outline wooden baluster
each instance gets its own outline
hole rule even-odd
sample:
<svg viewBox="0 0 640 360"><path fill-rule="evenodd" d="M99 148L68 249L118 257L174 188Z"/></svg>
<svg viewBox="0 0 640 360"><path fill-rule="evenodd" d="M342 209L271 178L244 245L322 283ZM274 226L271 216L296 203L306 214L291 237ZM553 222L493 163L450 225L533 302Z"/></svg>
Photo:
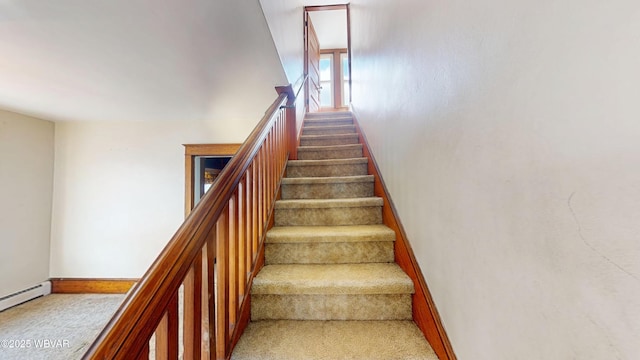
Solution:
<svg viewBox="0 0 640 360"><path fill-rule="evenodd" d="M269 160L269 172L268 177L269 175L268 192L268 201L267 214L271 207L273 198L274 178L275 163L274 154L274 129L272 128L268 134L269 144L268 150L269 156L268 154Z"/></svg>
<svg viewBox="0 0 640 360"><path fill-rule="evenodd" d="M277 144L278 142L278 156L279 162L278 171L281 173L283 165L284 151L284 143L285 139L283 138L284 130L284 122L283 124L284 116L284 110L279 111L279 119L278 123L279 127L278 138Z"/></svg>
<svg viewBox="0 0 640 360"><path fill-rule="evenodd" d="M244 257L245 265L245 269L250 272L251 266L248 259L250 254L252 253L252 243L251 226L250 228L251 220L251 187L252 189L251 181L252 183L251 173L252 163L247 169L245 173L244 200L244 205L243 207L244 211L245 239L245 259Z"/></svg>
<svg viewBox="0 0 640 360"><path fill-rule="evenodd" d="M282 114L282 122L281 120L282 128L281 138L282 156L282 160L283 162L282 167L286 166L286 162L288 157L288 139L287 118L287 114L288 108L287 111L283 111Z"/></svg>
<svg viewBox="0 0 640 360"><path fill-rule="evenodd" d="M279 136L280 128L279 123L280 113L277 114L276 120L274 124L273 138L274 146L273 150L274 162L274 178L277 184L277 175L280 163L279 154Z"/></svg>
<svg viewBox="0 0 640 360"><path fill-rule="evenodd" d="M262 235L262 224L264 220L263 216L264 212L264 175L263 148L260 148L257 162L258 164L258 172L257 176L258 184L257 182L258 200L258 234L258 238L261 239Z"/></svg>
<svg viewBox="0 0 640 360"><path fill-rule="evenodd" d="M229 307L227 310L229 314L229 327L233 328L237 321L237 315L238 301L237 297L238 291L238 265L237 256L238 252L237 239L237 232L236 228L237 224L237 196L235 192L229 201L228 209L228 218L229 222L228 229L228 243L229 255L228 259L229 277Z"/></svg>
<svg viewBox="0 0 640 360"><path fill-rule="evenodd" d="M212 229L207 237L201 252L201 265L200 272L202 281L201 282L201 319L202 317L201 326L201 359L210 359L210 340L215 337L209 335L213 333L210 327L209 314L210 308L212 312L214 310L210 306L210 299L214 299L212 293L210 298L209 289L213 289L213 286L209 286L209 281L213 281L213 275L209 276L209 266L208 241L211 237Z"/></svg>
<svg viewBox="0 0 640 360"><path fill-rule="evenodd" d="M150 352L149 347L149 343L147 342L145 346L144 345L141 351L138 355L136 360L149 360L149 356Z"/></svg>
<svg viewBox="0 0 640 360"><path fill-rule="evenodd" d="M252 211L253 203L252 199L253 179L252 174L253 164L251 164L246 173L246 185L245 189L246 191L245 198L246 222L245 220L246 230L246 235L245 239L246 243L246 251L245 258L247 272L252 270L253 250L252 215L253 209Z"/></svg>
<svg viewBox="0 0 640 360"><path fill-rule="evenodd" d="M273 182L272 180L271 200L273 204L273 194L275 193L275 189L277 184L277 171L278 167L277 144L277 127L274 127L272 134L272 156L273 160L272 167L272 176ZM275 125L277 125L277 121L276 123Z"/></svg>
<svg viewBox="0 0 640 360"><path fill-rule="evenodd" d="M214 358L217 356L219 347L224 348L224 344L218 344L218 332L216 318L218 310L216 307L216 301L218 290L216 280L215 261L216 257L217 223L208 234L206 246L206 256L207 290L207 297L208 329L207 333L209 338L209 342L207 359Z"/></svg>
<svg viewBox="0 0 640 360"><path fill-rule="evenodd" d="M176 292L171 299L167 307L167 311L160 322L156 330L156 351L155 355L157 360L178 359L178 295Z"/></svg>
<svg viewBox="0 0 640 360"><path fill-rule="evenodd" d="M238 186L237 195L237 220L236 224L238 251L237 261L238 275L238 305L237 309L239 310L245 295L246 279L246 244L245 240L246 230L245 226L246 220L244 209L245 203L245 187L246 177L243 177Z"/></svg>
<svg viewBox="0 0 640 360"><path fill-rule="evenodd" d="M286 161L288 156L288 141L287 126L286 128L287 122L287 112L285 111L281 114L283 114L281 123L282 125L281 141L282 153L282 169L286 165Z"/></svg>
<svg viewBox="0 0 640 360"><path fill-rule="evenodd" d="M216 228L216 245L217 249L216 254L216 294L217 298L216 305L217 309L216 326L216 348L217 358L222 359L226 359L229 336L229 274L229 221L228 223L229 206L226 206L218 220Z"/></svg>
<svg viewBox="0 0 640 360"><path fill-rule="evenodd" d="M264 153L264 174L265 178L263 195L264 197L264 203L265 205L263 209L264 215L263 220L263 224L266 219L269 206L269 199L270 177L270 160L271 162L269 151L269 135L268 132L263 145Z"/></svg>
<svg viewBox="0 0 640 360"><path fill-rule="evenodd" d="M268 210L268 205L267 201L268 197L268 153L266 149L266 139L263 144L262 151L262 160L261 158L262 166L262 178L261 185L262 205L263 203L260 227L261 240L264 233L264 225L267 219Z"/></svg>
<svg viewBox="0 0 640 360"><path fill-rule="evenodd" d="M280 165L279 170L281 174L284 166L284 160L286 156L286 140L285 135L286 127L285 129L286 117L286 111L281 109L280 114L280 120L279 122L280 126L280 130L278 143L280 148Z"/></svg>
<svg viewBox="0 0 640 360"><path fill-rule="evenodd" d="M184 328L183 332L184 358L197 360L201 359L202 332L202 251L200 249L184 281L184 318L183 323Z"/></svg>
<svg viewBox="0 0 640 360"><path fill-rule="evenodd" d="M251 218L252 222L252 231L251 229L252 237L252 258L251 260L252 264L255 263L258 251L258 239L259 233L258 228L258 210L259 206L258 193L258 178L257 165L258 159L256 158L253 163L252 168L252 174L251 176L252 180L251 184L252 188L251 199L252 204L251 208L252 214Z"/></svg>

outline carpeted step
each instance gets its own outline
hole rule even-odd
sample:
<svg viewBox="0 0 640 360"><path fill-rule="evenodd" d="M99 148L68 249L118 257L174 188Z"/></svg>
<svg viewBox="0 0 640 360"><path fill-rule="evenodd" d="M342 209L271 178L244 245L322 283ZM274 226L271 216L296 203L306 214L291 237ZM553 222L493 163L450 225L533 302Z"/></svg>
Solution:
<svg viewBox="0 0 640 360"><path fill-rule="evenodd" d="M352 159L311 160L291 160L287 162L287 177L291 178L308 177L350 176L367 175L368 158L354 158Z"/></svg>
<svg viewBox="0 0 640 360"><path fill-rule="evenodd" d="M234 350L231 360L300 360L358 359L377 360L438 360L436 354L425 340L423 335L413 321L301 321L277 320L254 322L250 323Z"/></svg>
<svg viewBox="0 0 640 360"><path fill-rule="evenodd" d="M333 126L305 126L302 131L302 135L320 135L341 134L352 134L356 133L355 126L353 125L337 125Z"/></svg>
<svg viewBox="0 0 640 360"><path fill-rule="evenodd" d="M394 262L394 250L395 232L384 225L362 225L360 226L311 226L275 227L267 231L265 249L265 264L320 264Z"/></svg>
<svg viewBox="0 0 640 360"><path fill-rule="evenodd" d="M313 199L291 200L278 200L275 205L275 226L304 226L327 225L361 225L382 224L381 209L383 205L383 199L378 197L370 197L368 198L338 199Z"/></svg>
<svg viewBox="0 0 640 360"><path fill-rule="evenodd" d="M251 320L274 320L279 319L302 320L408 320L412 318L411 295L414 291L413 282L396 263L371 263L367 264L303 265L266 265L254 280L252 288Z"/></svg>
<svg viewBox="0 0 640 360"><path fill-rule="evenodd" d="M325 146L336 145L359 144L359 139L358 134L339 134L335 135L304 135L300 137L300 146Z"/></svg>
<svg viewBox="0 0 640 360"><path fill-rule="evenodd" d="M317 146L302 146L298 147L298 160L317 160L340 159L357 158L363 156L363 148L362 144L351 144L347 145Z"/></svg>
<svg viewBox="0 0 640 360"><path fill-rule="evenodd" d="M335 177L318 177L296 178L283 178L281 183L282 199L316 199L339 198L349 198L370 197L374 195L374 179L373 175L365 175L361 176Z"/></svg>
<svg viewBox="0 0 640 360"><path fill-rule="evenodd" d="M314 126L324 126L347 125L353 125L353 118L350 116L336 116L332 117L310 118L304 119L303 127Z"/></svg>
<svg viewBox="0 0 640 360"><path fill-rule="evenodd" d="M311 118L311 119L316 118L333 117L352 116L352 113L349 111L335 111L331 112L324 112L306 113L304 118L306 119Z"/></svg>

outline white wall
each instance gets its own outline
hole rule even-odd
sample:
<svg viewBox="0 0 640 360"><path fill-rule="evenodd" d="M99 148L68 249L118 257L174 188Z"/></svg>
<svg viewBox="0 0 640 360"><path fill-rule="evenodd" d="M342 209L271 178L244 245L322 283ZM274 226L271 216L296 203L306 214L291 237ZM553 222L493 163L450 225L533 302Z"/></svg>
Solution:
<svg viewBox="0 0 640 360"><path fill-rule="evenodd" d="M303 21L304 1L300 0L259 0L274 43L276 47L283 68L290 83L294 83L304 74L304 50Z"/></svg>
<svg viewBox="0 0 640 360"><path fill-rule="evenodd" d="M58 122L55 131L55 184L51 246L51 277L136 278L143 274L184 220L184 143L241 143L254 126L241 122L183 122ZM274 101L277 94L273 91Z"/></svg>
<svg viewBox="0 0 640 360"><path fill-rule="evenodd" d="M54 132L54 123L0 110L0 297L31 287L49 278L49 243L51 220Z"/></svg>
<svg viewBox="0 0 640 360"><path fill-rule="evenodd" d="M413 1L352 0L354 106L395 203L459 359L636 359L640 353L640 108L638 85L640 81L640 3L634 1L585 2L576 0L510 1L417 0Z"/></svg>
<svg viewBox="0 0 640 360"><path fill-rule="evenodd" d="M63 67L61 82L68 85L72 101L58 101L50 114L57 119L55 134L55 168L51 244L51 277L136 278L142 275L183 221L184 197L184 143L242 143L277 96L274 86L288 84L258 1L170 1L160 3L150 15L148 4L118 1L105 7L100 3L86 4L79 8L67 1L55 9L40 3L22 11L37 20L49 12L56 21L34 21L39 30L50 29L56 34L89 34L108 40L92 52L82 45L86 35L75 38L57 38L47 48L52 54L66 48L77 57ZM17 35L29 30L25 48L39 48L40 37L31 38L31 22L23 23L24 16L9 28ZM89 21L67 16L78 11L96 16ZM88 74L76 82L77 62ZM33 94L47 89L38 87Z"/></svg>

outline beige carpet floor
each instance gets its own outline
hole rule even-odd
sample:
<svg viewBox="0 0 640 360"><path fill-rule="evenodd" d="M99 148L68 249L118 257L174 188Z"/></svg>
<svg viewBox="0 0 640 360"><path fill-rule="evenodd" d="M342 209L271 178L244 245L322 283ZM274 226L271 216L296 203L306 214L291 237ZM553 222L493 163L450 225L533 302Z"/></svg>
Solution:
<svg viewBox="0 0 640 360"><path fill-rule="evenodd" d="M0 359L5 360L45 360L67 360L80 359L124 299L124 295L86 294L73 295L61 294L51 294L0 312Z"/></svg>
<svg viewBox="0 0 640 360"><path fill-rule="evenodd" d="M261 321L251 322L233 353L232 360L393 360L434 360L438 359L413 321L301 321L281 320L279 321Z"/></svg>

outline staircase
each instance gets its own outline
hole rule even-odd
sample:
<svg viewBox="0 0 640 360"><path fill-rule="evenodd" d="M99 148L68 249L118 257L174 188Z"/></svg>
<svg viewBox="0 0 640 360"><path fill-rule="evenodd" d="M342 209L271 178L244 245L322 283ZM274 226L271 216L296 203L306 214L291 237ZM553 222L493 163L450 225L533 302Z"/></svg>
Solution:
<svg viewBox="0 0 640 360"><path fill-rule="evenodd" d="M306 114L297 160L288 161L287 177L282 180L281 199L275 205L275 225L267 234L265 249L265 265L254 280L251 292L251 321L233 352L232 359L368 359L438 359L412 319L412 295L414 288L411 280L394 261L395 232L382 224L382 198L374 197L374 176L367 174L367 163L350 113L346 112Z"/></svg>

